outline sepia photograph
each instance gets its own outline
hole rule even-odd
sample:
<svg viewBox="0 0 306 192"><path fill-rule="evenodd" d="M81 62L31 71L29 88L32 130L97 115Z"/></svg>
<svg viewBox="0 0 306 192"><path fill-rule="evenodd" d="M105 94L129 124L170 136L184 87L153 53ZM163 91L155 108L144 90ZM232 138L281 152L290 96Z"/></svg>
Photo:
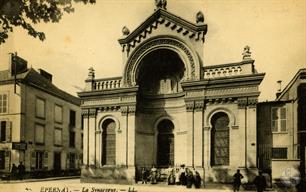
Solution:
<svg viewBox="0 0 306 192"><path fill-rule="evenodd" d="M306 0L0 0L0 192L178 192L183 191L236 192L240 191L259 192L302 192L306 191L306 24Z"/></svg>

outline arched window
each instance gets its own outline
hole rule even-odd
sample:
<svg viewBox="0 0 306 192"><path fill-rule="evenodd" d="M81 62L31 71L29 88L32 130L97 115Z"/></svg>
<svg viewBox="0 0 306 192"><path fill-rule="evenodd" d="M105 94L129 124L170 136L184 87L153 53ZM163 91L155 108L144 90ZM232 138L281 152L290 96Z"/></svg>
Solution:
<svg viewBox="0 0 306 192"><path fill-rule="evenodd" d="M160 167L167 167L170 165L174 166L174 136L173 131L174 127L173 123L169 120L165 119L167 120L162 120L158 125L158 146L157 161L157 165Z"/></svg>
<svg viewBox="0 0 306 192"><path fill-rule="evenodd" d="M214 165L229 165L229 119L227 114L223 112L218 112L212 117L211 122L212 126L211 137L211 164Z"/></svg>
<svg viewBox="0 0 306 192"><path fill-rule="evenodd" d="M106 119L102 124L102 165L115 165L116 161L116 136L115 131L116 125L114 120L110 119Z"/></svg>

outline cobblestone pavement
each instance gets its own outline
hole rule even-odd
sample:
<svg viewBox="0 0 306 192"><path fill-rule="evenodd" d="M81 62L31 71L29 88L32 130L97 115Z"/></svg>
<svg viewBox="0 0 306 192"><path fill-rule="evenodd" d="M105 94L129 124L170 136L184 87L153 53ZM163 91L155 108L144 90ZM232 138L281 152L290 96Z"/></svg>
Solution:
<svg viewBox="0 0 306 192"><path fill-rule="evenodd" d="M0 182L0 192L165 192L198 191L217 192L221 192L232 191L231 185L225 184L210 184L205 186L205 188L197 189L187 189L183 186L169 186L163 183L155 185L147 184L122 185L91 183L80 183L80 180L75 178L68 179L56 178L50 179L33 180L15 181L10 181L12 182L4 181ZM241 191L245 191L242 188ZM268 191L273 191L272 189Z"/></svg>

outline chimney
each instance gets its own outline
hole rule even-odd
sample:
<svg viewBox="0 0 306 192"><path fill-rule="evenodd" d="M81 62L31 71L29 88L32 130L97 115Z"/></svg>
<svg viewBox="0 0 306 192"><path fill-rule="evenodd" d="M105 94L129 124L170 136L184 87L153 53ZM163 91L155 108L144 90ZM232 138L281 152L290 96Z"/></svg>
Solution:
<svg viewBox="0 0 306 192"><path fill-rule="evenodd" d="M276 94L276 98L278 98L280 95L282 90L281 89L281 85L282 81L280 80L277 81L278 87L278 89Z"/></svg>
<svg viewBox="0 0 306 192"><path fill-rule="evenodd" d="M16 53L11 54L10 72L11 76L12 76L23 73L24 72L27 70L27 61L22 58L18 56L17 57L17 53Z"/></svg>
<svg viewBox="0 0 306 192"><path fill-rule="evenodd" d="M51 74L46 71L42 69L38 69L39 72L41 76L42 76L48 80L48 81L52 82L52 74Z"/></svg>

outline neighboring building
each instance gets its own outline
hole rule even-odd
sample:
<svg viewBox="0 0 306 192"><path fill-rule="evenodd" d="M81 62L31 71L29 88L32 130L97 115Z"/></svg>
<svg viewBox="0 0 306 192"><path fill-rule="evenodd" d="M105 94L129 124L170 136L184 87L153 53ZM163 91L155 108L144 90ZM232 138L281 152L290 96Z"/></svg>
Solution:
<svg viewBox="0 0 306 192"><path fill-rule="evenodd" d="M259 103L257 112L258 158L258 168L271 173L273 179L279 179L285 175L287 170L292 168L298 170L299 168L303 177L305 173L303 166L305 165L305 149L306 113L306 69L300 69L298 72L285 88L277 93L277 97L275 101L265 102Z"/></svg>
<svg viewBox="0 0 306 192"><path fill-rule="evenodd" d="M84 128L84 150L82 176L83 181L94 180L100 180L104 182L133 182L137 177L142 166L150 169L153 165L162 170L171 166L179 166L184 164L188 167L195 167L206 181L231 181L234 173L239 167L247 179L252 179L257 172L256 115L256 109L257 99L260 93L258 87L264 77L264 73L259 73L255 70L254 62L251 58L249 47L245 47L242 62L210 66L204 65L203 45L207 31L207 26L204 22L204 16L200 11L196 15L196 21L192 23L167 11L165 1L157 1L157 7L153 14L131 33L126 26L122 31L124 36L119 40L122 50L124 70L122 77L99 79L95 78L94 69L90 68L86 84L85 91L78 93L82 101L82 113Z"/></svg>
<svg viewBox="0 0 306 192"><path fill-rule="evenodd" d="M68 174L72 174L80 169L82 154L82 140L80 99L61 90L52 84L52 75L41 69L38 72L31 68L27 68L27 63L19 57L13 56L13 60L9 70L0 71L0 150L0 172L5 173L10 172L13 162L17 167L20 161L25 165L27 173L34 177Z"/></svg>

